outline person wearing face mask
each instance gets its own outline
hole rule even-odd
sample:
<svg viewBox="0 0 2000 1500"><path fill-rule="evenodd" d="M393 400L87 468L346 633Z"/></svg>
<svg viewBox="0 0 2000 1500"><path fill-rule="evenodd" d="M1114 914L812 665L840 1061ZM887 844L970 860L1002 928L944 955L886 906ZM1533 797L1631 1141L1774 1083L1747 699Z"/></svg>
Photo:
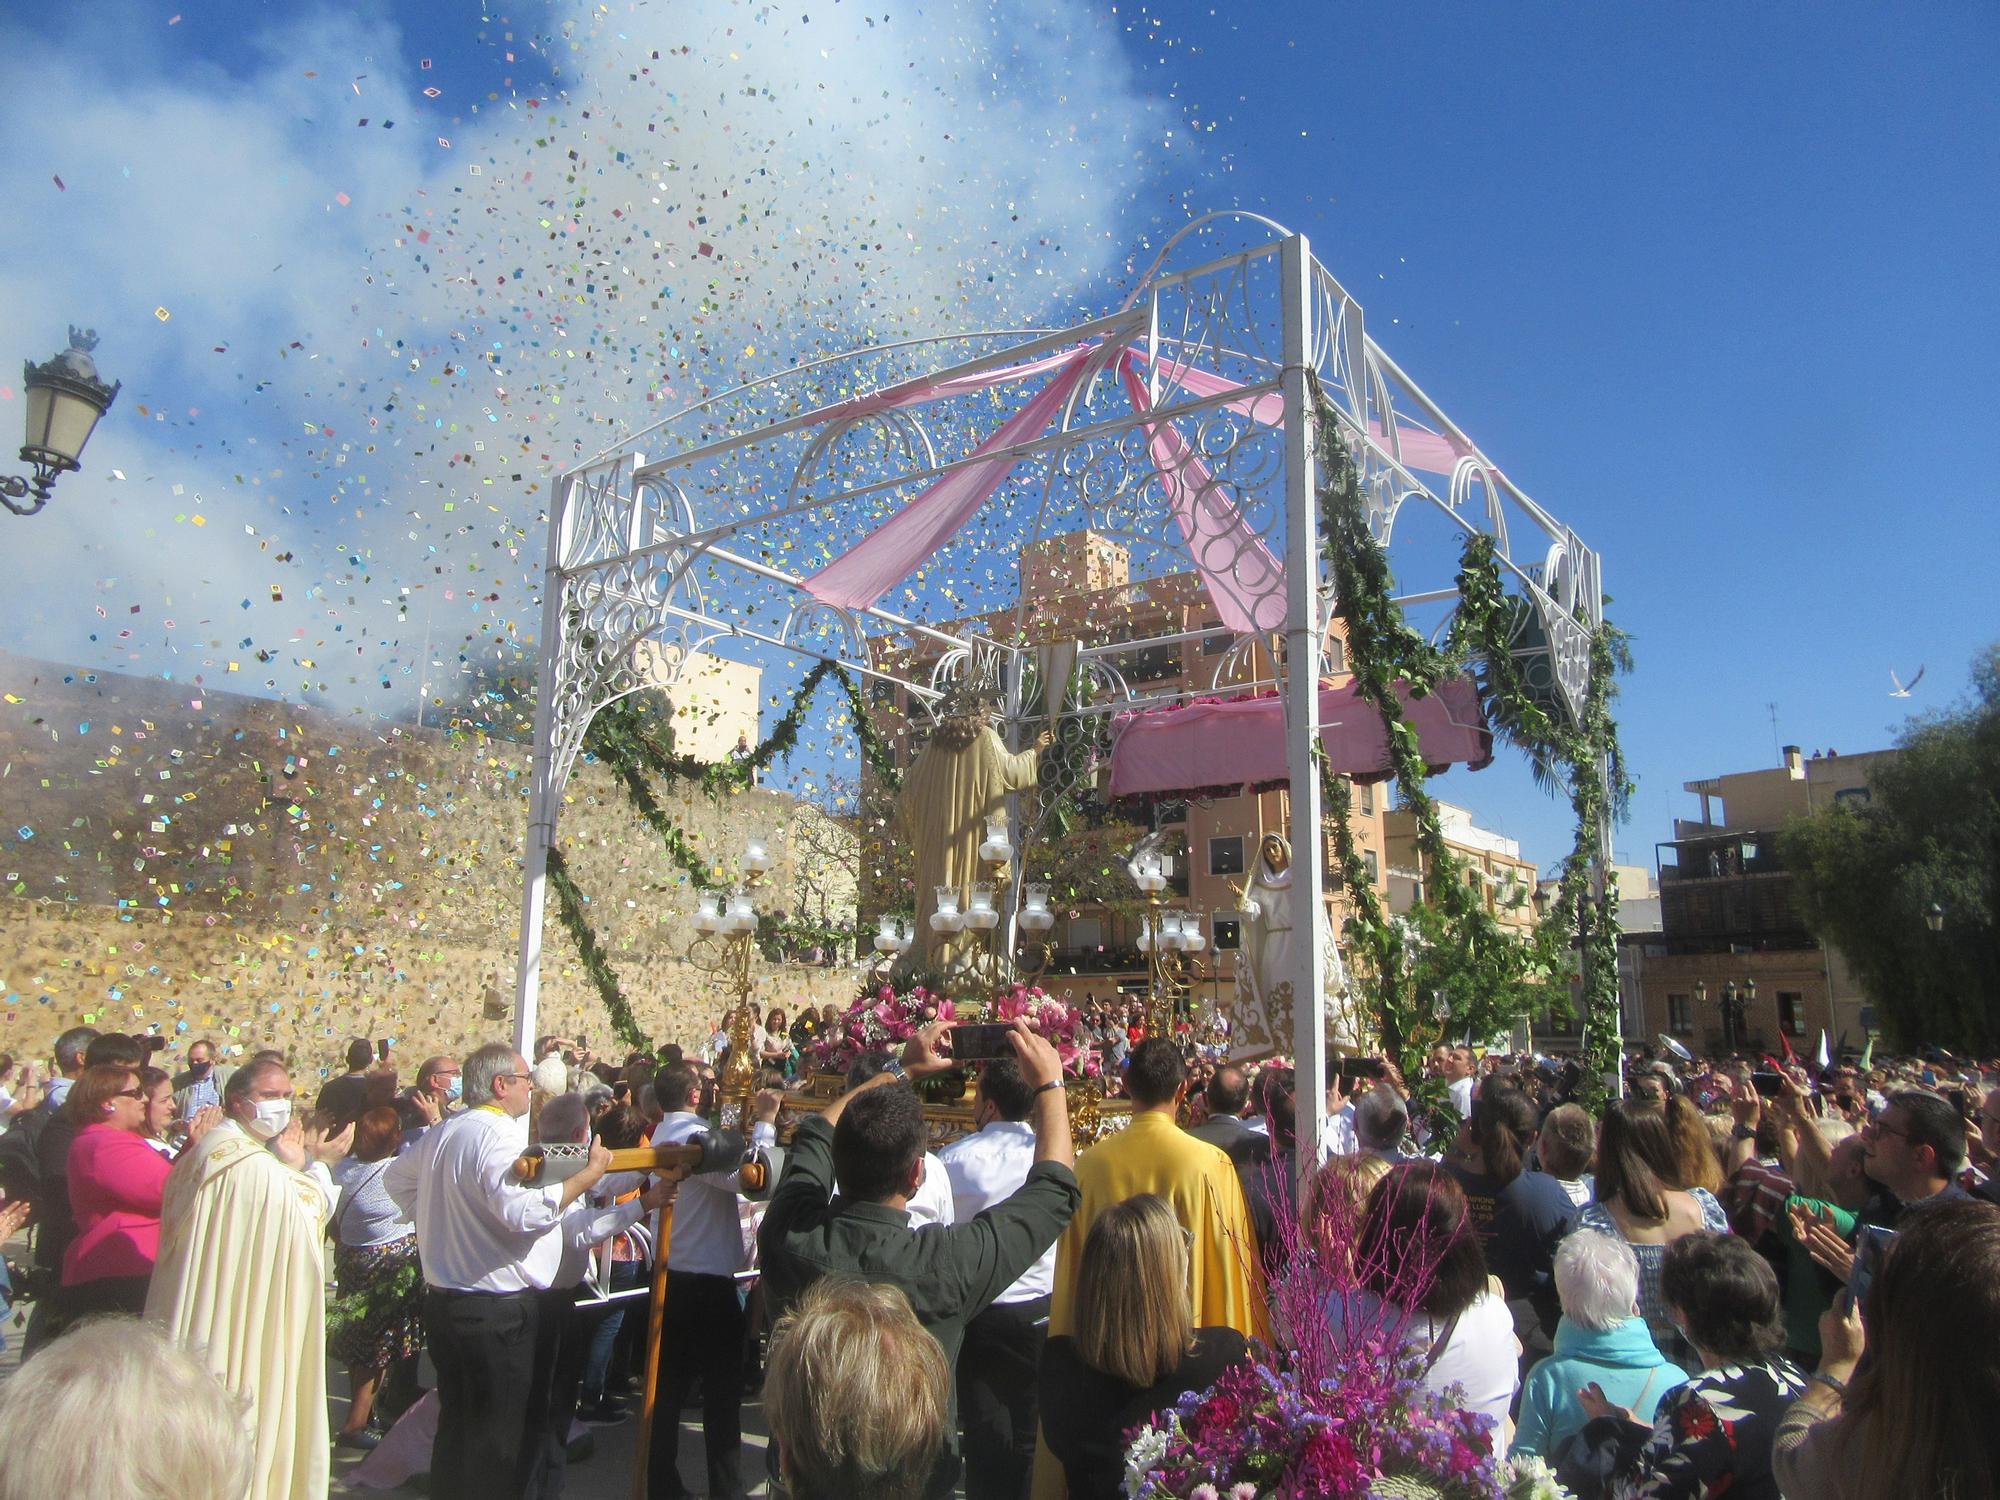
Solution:
<svg viewBox="0 0 2000 1500"><path fill-rule="evenodd" d="M459 1064L448 1055L427 1057L418 1070L415 1083L395 1104L401 1121L403 1152L412 1149L431 1127L459 1108L462 1092L462 1074Z"/></svg>
<svg viewBox="0 0 2000 1500"><path fill-rule="evenodd" d="M222 1091L223 1118L177 1159L164 1185L157 1259L145 1313L249 1404L255 1450L249 1500L323 1500L328 1488L329 1446L325 1381L324 1232L329 1210L328 1190L306 1172L309 1161L320 1170L347 1153L352 1127L334 1135L308 1131L293 1115L293 1082L282 1062L260 1058L235 1071Z"/></svg>
<svg viewBox="0 0 2000 1500"><path fill-rule="evenodd" d="M220 1107L222 1092L236 1069L222 1062L219 1046L209 1038L191 1043L187 1052L187 1068L172 1078L174 1118L183 1123L189 1122L205 1107Z"/></svg>

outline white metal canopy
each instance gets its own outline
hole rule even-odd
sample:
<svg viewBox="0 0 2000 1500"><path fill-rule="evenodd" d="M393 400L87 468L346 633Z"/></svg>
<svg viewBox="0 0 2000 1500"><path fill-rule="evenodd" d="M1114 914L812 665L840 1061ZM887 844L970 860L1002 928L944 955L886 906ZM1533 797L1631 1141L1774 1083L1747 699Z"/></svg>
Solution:
<svg viewBox="0 0 2000 1500"><path fill-rule="evenodd" d="M1017 710L1029 659L1012 547L1088 528L1130 548L1133 582L1199 571L1210 591L1248 597L1289 661L1319 664L1333 615L1329 575L1319 556L1311 375L1330 399L1358 468L1376 539L1390 549L1411 615L1441 628L1456 599L1456 535L1488 532L1516 592L1530 602L1542 636L1519 652L1531 675L1576 713L1588 688L1590 634L1602 620L1599 558L1513 482L1367 335L1361 306L1311 255L1306 240L1252 215L1196 220L1166 245L1123 309L1073 327L959 335L866 349L783 372L697 403L560 477L549 524L515 1030L523 1047L535 1034L546 867L564 787L594 713L641 686L633 651L650 640L668 681L706 648L768 660L832 659L859 676L901 685L913 704L934 704L951 676L992 671ZM855 547L939 484L996 471L1007 472L978 515L873 604L834 605L808 593L807 576ZM1319 675L1283 669L1295 879L1316 898L1324 888L1318 777L1311 773ZM1100 688L1078 712L1103 716L1172 697L1126 683L1116 662L1135 647L1209 636L1232 637L1217 657L1217 683L1253 687L1251 634L1219 626L1080 648L1077 667ZM1075 351L1085 365L1051 421L995 451L993 436L1048 386L1049 376L985 383L985 378ZM1199 502L1227 519L1226 534L1189 536L1189 481L1160 465L1161 429L1204 481ZM1305 1098L1324 1093L1321 1015L1299 1007L1296 1058ZM1277 233L1268 241L1173 270L1249 220ZM1294 993L1322 994L1316 944L1298 944ZM948 395L885 409L881 403L916 380L951 387ZM1012 618L1015 631L981 629L976 616Z"/></svg>

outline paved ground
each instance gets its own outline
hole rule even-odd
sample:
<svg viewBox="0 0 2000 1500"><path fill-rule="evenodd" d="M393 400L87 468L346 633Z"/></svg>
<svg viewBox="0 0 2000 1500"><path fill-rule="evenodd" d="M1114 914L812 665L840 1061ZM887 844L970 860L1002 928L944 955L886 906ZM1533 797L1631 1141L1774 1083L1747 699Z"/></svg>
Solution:
<svg viewBox="0 0 2000 1500"><path fill-rule="evenodd" d="M645 1500L643 1486L635 1488L633 1470L637 1417L615 1426L590 1428L592 1455L570 1465L564 1500ZM744 1402L742 1472L746 1478L764 1474L767 1440L761 1402L753 1399ZM680 1452L682 1482L691 1494L700 1495L706 1479L698 1411L690 1411L683 1422ZM344 1373L329 1369L330 1425L335 1430L345 1420L347 1384ZM361 1454L335 1449L333 1471L337 1491L343 1475L361 1459ZM351 1490L349 1494L421 1495L420 1489L409 1487L393 1491ZM434 1379L426 1360L421 1378L427 1387ZM761 1483L750 1491L751 1496L764 1496L768 1492Z"/></svg>

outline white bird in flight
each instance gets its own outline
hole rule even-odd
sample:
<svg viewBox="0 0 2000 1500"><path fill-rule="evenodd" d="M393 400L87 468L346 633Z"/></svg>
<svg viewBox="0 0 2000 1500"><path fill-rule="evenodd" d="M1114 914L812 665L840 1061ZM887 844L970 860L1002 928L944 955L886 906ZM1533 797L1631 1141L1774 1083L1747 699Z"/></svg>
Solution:
<svg viewBox="0 0 2000 1500"><path fill-rule="evenodd" d="M1890 672L1893 688L1889 696L1893 698L1907 698L1911 696L1911 692L1923 678L1925 668L1921 663L1916 673L1906 687L1892 669Z"/></svg>

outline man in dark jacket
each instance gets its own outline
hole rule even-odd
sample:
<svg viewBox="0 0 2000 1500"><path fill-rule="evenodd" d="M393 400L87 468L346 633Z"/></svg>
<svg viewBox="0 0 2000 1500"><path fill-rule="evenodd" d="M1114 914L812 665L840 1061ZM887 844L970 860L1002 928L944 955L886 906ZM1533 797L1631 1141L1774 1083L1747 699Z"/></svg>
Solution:
<svg viewBox="0 0 2000 1500"><path fill-rule="evenodd" d="M775 1321L807 1286L828 1274L896 1285L955 1367L966 1323L993 1302L1056 1242L1080 1202L1060 1060L1053 1047L1018 1020L1010 1039L1033 1095L1034 1162L1020 1190L966 1223L911 1232L906 1205L923 1180L926 1133L920 1101L905 1082L949 1069L932 1048L945 1026L929 1026L906 1047L902 1063L850 1090L823 1113L803 1121L758 1236L768 1315ZM929 1498L950 1495L959 1469L955 1392L950 1443L924 1492Z"/></svg>
<svg viewBox="0 0 2000 1500"><path fill-rule="evenodd" d="M1249 1079L1243 1068L1232 1063L1218 1067L1205 1088L1210 1116L1188 1133L1223 1150L1239 1168L1252 1156L1260 1154L1267 1146L1267 1138L1244 1123L1243 1115L1250 1101Z"/></svg>

